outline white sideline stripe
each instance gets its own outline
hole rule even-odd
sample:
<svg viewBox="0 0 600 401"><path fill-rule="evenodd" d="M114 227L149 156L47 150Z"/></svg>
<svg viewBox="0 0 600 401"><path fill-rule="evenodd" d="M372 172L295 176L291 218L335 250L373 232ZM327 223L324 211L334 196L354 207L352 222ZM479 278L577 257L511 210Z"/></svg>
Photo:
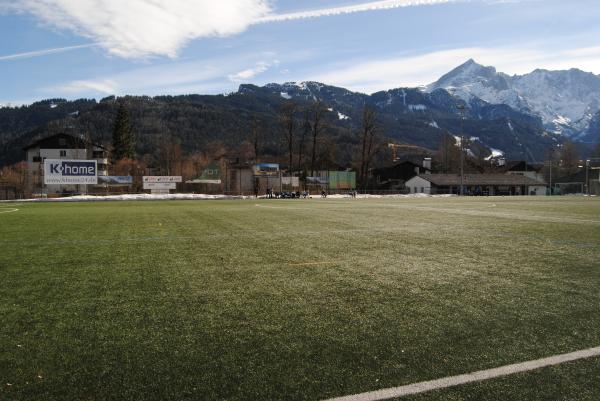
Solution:
<svg viewBox="0 0 600 401"><path fill-rule="evenodd" d="M434 380L358 394L333 398L326 401L375 401L384 400L418 394L438 389L446 388L464 384L476 382L528 371L582 359L600 356L600 347L596 347L570 353L553 356L536 360L529 361L471 373Z"/></svg>
<svg viewBox="0 0 600 401"><path fill-rule="evenodd" d="M16 208L14 209L0 209L0 213L9 213L18 211L20 209L16 209Z"/></svg>

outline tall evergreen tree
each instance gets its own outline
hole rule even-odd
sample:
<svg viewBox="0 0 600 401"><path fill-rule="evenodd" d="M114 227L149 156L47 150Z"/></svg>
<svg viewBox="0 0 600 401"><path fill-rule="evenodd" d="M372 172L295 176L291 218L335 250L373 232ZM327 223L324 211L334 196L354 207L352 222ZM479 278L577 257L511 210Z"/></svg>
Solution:
<svg viewBox="0 0 600 401"><path fill-rule="evenodd" d="M117 161L126 158L134 159L135 155L135 137L131 126L129 113L124 101L120 101L113 129L113 148L112 157L113 161Z"/></svg>

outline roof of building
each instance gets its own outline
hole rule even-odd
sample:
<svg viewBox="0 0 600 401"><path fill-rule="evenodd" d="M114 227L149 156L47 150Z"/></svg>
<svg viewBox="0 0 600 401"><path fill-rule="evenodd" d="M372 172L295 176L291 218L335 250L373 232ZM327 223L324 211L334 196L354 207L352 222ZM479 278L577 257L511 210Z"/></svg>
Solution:
<svg viewBox="0 0 600 401"><path fill-rule="evenodd" d="M584 183L586 179L586 173L585 169L581 169L581 170L569 175L556 178L552 180L554 185L554 183L558 184L573 183ZM588 171L588 179L593 174Z"/></svg>
<svg viewBox="0 0 600 401"><path fill-rule="evenodd" d="M419 163L409 160L403 160L405 161L396 162L392 165L373 169L373 171L375 174L388 171L391 171L402 168L406 166L414 167L418 167L421 169L431 171L431 169L427 167L424 167L422 161Z"/></svg>
<svg viewBox="0 0 600 401"><path fill-rule="evenodd" d="M45 149L85 149L87 145L85 140L83 138L64 133L57 133L37 140L23 149L26 151L32 148L39 147ZM93 144L94 147L103 149L104 147L98 144ZM61 141L62 138L65 141Z"/></svg>
<svg viewBox="0 0 600 401"><path fill-rule="evenodd" d="M463 184L471 186L475 185L482 186L545 186L546 184L528 177L520 175L506 174L465 174ZM454 174L421 174L419 177L437 186L459 186L461 183L461 176Z"/></svg>
<svg viewBox="0 0 600 401"><path fill-rule="evenodd" d="M537 172L541 171L543 165L537 165L531 164L525 161L508 161L505 167L506 171L533 171Z"/></svg>

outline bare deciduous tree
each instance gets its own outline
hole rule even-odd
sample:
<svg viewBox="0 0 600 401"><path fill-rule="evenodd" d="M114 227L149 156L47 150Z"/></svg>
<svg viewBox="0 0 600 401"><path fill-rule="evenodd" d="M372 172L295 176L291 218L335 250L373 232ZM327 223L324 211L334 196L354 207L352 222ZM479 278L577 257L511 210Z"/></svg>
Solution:
<svg viewBox="0 0 600 401"><path fill-rule="evenodd" d="M292 101L288 101L283 104L280 110L280 122L283 128L287 146L288 152L288 168L291 174L293 168L293 158L294 136L296 128L296 122L295 115L297 111L297 104Z"/></svg>
<svg viewBox="0 0 600 401"><path fill-rule="evenodd" d="M260 158L260 149L262 145L262 142L264 138L264 121L260 121L258 118L253 118L251 127L252 127L251 139L254 152L254 162L258 162Z"/></svg>
<svg viewBox="0 0 600 401"><path fill-rule="evenodd" d="M304 114L304 120L302 128L301 135L298 146L298 170L304 170L303 165L304 159L303 161L304 156L305 144L306 137L308 136L311 131L310 116L310 111L307 109Z"/></svg>
<svg viewBox="0 0 600 401"><path fill-rule="evenodd" d="M361 129L360 133L361 137L361 154L359 174L361 185L364 189L366 186L367 176L370 164L376 148L375 143L377 133L379 128L379 124L377 120L377 114L376 110L367 106L363 110L363 116Z"/></svg>
<svg viewBox="0 0 600 401"><path fill-rule="evenodd" d="M315 166L317 150L317 140L321 134L325 127L324 126L323 118L325 113L327 110L324 104L319 100L314 103L310 110L311 119L310 120L310 124L312 136L312 146L311 161L310 166L311 176L314 176L315 172Z"/></svg>

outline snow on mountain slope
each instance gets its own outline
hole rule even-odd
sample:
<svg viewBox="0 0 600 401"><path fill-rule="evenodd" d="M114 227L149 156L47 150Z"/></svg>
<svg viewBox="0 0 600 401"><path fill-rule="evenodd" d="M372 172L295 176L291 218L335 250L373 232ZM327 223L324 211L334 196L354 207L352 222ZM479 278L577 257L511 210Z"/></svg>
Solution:
<svg viewBox="0 0 600 401"><path fill-rule="evenodd" d="M428 86L426 90L430 92L440 88L445 89L469 102L475 97L492 104L505 104L519 111L540 117L549 130L571 136L577 136L587 131L591 120L600 110L600 76L574 69L563 71L536 70L528 74L511 76L497 72L495 68L482 66L473 60L469 60Z"/></svg>

